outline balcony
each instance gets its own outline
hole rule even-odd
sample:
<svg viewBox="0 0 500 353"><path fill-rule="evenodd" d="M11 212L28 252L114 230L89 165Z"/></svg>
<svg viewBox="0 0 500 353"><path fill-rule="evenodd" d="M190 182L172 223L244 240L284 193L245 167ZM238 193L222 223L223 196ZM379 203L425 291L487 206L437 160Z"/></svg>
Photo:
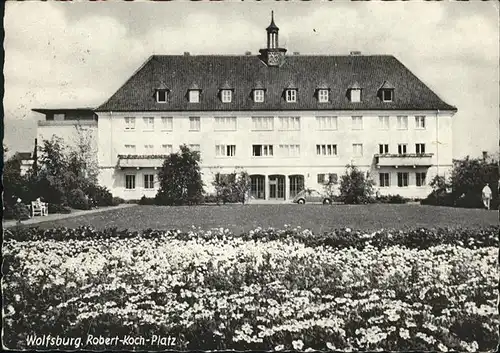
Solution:
<svg viewBox="0 0 500 353"><path fill-rule="evenodd" d="M162 167L164 161L168 155L118 155L118 162L117 166L120 168L138 168L136 169L143 168L157 168Z"/></svg>
<svg viewBox="0 0 500 353"><path fill-rule="evenodd" d="M97 127L98 126L98 122L94 120L38 120L37 123L38 126L74 126L78 125L83 126L93 126Z"/></svg>
<svg viewBox="0 0 500 353"><path fill-rule="evenodd" d="M412 153L414 154L375 154L376 164L378 168L383 167L396 167L394 168L403 167L428 167L432 165L432 160L433 154L431 153L418 154Z"/></svg>

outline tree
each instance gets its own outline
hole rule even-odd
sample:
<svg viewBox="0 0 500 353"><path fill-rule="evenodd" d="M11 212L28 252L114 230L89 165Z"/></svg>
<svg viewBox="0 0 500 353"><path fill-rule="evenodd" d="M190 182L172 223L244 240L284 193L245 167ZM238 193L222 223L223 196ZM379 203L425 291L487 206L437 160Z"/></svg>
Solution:
<svg viewBox="0 0 500 353"><path fill-rule="evenodd" d="M338 187L338 181L336 175L336 174L332 175L326 175L328 178L328 182L323 185L324 192L327 197L331 200L335 199Z"/></svg>
<svg viewBox="0 0 500 353"><path fill-rule="evenodd" d="M218 205L222 200L223 204L231 201L232 203L239 202L245 204L251 184L249 175L246 171L242 171L238 174L235 170L234 172L227 174L216 173L212 184L216 191L216 196Z"/></svg>
<svg viewBox="0 0 500 353"><path fill-rule="evenodd" d="M97 184L99 171L96 157L97 153L93 143L94 137L92 133L79 124L75 125L76 132L75 145L70 151L69 156L72 164L70 165L74 168L73 172L77 175L85 179L90 183Z"/></svg>
<svg viewBox="0 0 500 353"><path fill-rule="evenodd" d="M198 204L202 201L204 184L201 179L201 170L199 164L200 160L200 156L198 152L190 150L186 145L182 145L179 152L171 154L166 158L158 174L160 187L156 196L156 203L163 205L187 205Z"/></svg>
<svg viewBox="0 0 500 353"><path fill-rule="evenodd" d="M238 177L236 180L234 188L237 196L237 198L243 205L247 201L248 195L250 191L251 187L251 179L249 175L246 171L241 171Z"/></svg>
<svg viewBox="0 0 500 353"><path fill-rule="evenodd" d="M365 177L364 173L359 170L355 165L347 165L345 174L341 177L340 188L340 198L344 203L351 204L357 204L371 202L374 194L374 182L371 180Z"/></svg>
<svg viewBox="0 0 500 353"><path fill-rule="evenodd" d="M466 207L483 208L482 197L482 190L486 183L488 183L493 192L492 197L492 207L497 209L498 201L498 182L499 178L498 161L493 159L481 158L483 159L467 157L463 159L457 159L453 161L453 168L451 176L452 197L457 206Z"/></svg>
<svg viewBox="0 0 500 353"><path fill-rule="evenodd" d="M3 170L3 183L4 193L3 197L5 203L11 206L15 205L17 198L20 198L25 201L26 198L29 198L29 189L27 179L27 177L21 175L21 163L22 157L17 153L16 153L4 163Z"/></svg>

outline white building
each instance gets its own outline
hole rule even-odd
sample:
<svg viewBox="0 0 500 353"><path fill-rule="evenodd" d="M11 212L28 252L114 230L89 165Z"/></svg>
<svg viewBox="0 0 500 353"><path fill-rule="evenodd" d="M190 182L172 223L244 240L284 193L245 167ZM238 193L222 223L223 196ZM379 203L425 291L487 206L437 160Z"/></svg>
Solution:
<svg viewBox="0 0 500 353"><path fill-rule="evenodd" d="M97 131L98 164L100 169L100 183L110 189L114 195L127 199L138 199L143 196L153 197L157 190L157 172L166 156L184 144L200 151L204 182L209 190L215 173L232 173L237 167L246 170L252 178L252 194L255 198L290 200L303 187L321 189L328 178L339 179L348 164L353 164L366 171L374 179L381 194L398 194L405 197L423 198L431 191L428 183L434 175L447 173L452 166L452 117L458 110L443 101L394 57L389 55L364 56L356 52L343 56L286 55L287 50L279 46L278 29L273 20L267 30L267 46L258 56L249 54L238 56L208 55L152 56L103 104L94 111L99 118L91 124ZM60 126L52 122L44 122L43 128Z"/></svg>

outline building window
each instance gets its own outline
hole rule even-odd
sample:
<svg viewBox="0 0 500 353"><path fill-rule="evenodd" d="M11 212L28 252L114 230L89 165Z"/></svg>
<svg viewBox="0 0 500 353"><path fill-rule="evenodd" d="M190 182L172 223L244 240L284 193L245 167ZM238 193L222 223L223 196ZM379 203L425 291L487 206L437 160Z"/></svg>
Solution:
<svg viewBox="0 0 500 353"><path fill-rule="evenodd" d="M262 89L257 89L253 91L253 94L254 102L264 102L264 90Z"/></svg>
<svg viewBox="0 0 500 353"><path fill-rule="evenodd" d="M363 121L362 116L353 116L352 119L352 129L355 130L362 130L363 128Z"/></svg>
<svg viewBox="0 0 500 353"><path fill-rule="evenodd" d="M192 131L200 131L200 117L189 117L189 121L190 125L189 130Z"/></svg>
<svg viewBox="0 0 500 353"><path fill-rule="evenodd" d="M300 130L300 117L279 117L279 130L296 131Z"/></svg>
<svg viewBox="0 0 500 353"><path fill-rule="evenodd" d="M189 90L189 102L192 103L199 103L200 101L200 91L198 90Z"/></svg>
<svg viewBox="0 0 500 353"><path fill-rule="evenodd" d="M389 130L389 116L379 116L379 129L382 130Z"/></svg>
<svg viewBox="0 0 500 353"><path fill-rule="evenodd" d="M279 150L280 156L285 157L299 157L300 155L300 145L296 144L286 144L284 145L279 145Z"/></svg>
<svg viewBox="0 0 500 353"><path fill-rule="evenodd" d="M145 174L144 177L144 188L147 189L153 189L154 187L154 175L152 174Z"/></svg>
<svg viewBox="0 0 500 353"><path fill-rule="evenodd" d="M191 151L200 152L200 145L198 144L189 144L188 146Z"/></svg>
<svg viewBox="0 0 500 353"><path fill-rule="evenodd" d="M389 89L384 89L381 91L382 97L382 101L385 102L392 102L393 100L393 90Z"/></svg>
<svg viewBox="0 0 500 353"><path fill-rule="evenodd" d="M144 131L154 131L154 117L145 117L143 118L144 124Z"/></svg>
<svg viewBox="0 0 500 353"><path fill-rule="evenodd" d="M225 89L221 91L221 99L223 103L230 103L232 100L232 91L228 89Z"/></svg>
<svg viewBox="0 0 500 353"><path fill-rule="evenodd" d="M215 117L214 122L215 120L214 130L217 131L234 131L237 129L237 125L236 117Z"/></svg>
<svg viewBox="0 0 500 353"><path fill-rule="evenodd" d="M426 172L417 172L416 175L416 185L417 187L421 187L426 186Z"/></svg>
<svg viewBox="0 0 500 353"><path fill-rule="evenodd" d="M397 128L401 130L407 130L408 128L408 117L406 116L398 116L397 119Z"/></svg>
<svg viewBox="0 0 500 353"><path fill-rule="evenodd" d="M163 117L161 118L162 124L162 131L173 131L173 118L171 117Z"/></svg>
<svg viewBox="0 0 500 353"><path fill-rule="evenodd" d="M417 154L425 154L425 144L423 143L416 143L415 146L415 150Z"/></svg>
<svg viewBox="0 0 500 353"><path fill-rule="evenodd" d="M286 92L285 97L286 95L286 102L297 102L297 90L295 89L287 89Z"/></svg>
<svg viewBox="0 0 500 353"><path fill-rule="evenodd" d="M252 155L261 157L262 156L273 156L273 145L252 145Z"/></svg>
<svg viewBox="0 0 500 353"><path fill-rule="evenodd" d="M173 153L173 148L171 144L164 144L163 143L162 148L163 153L168 155Z"/></svg>
<svg viewBox="0 0 500 353"><path fill-rule="evenodd" d="M408 177L409 173L405 172L399 172L397 173L398 181L398 187L407 187L408 185Z"/></svg>
<svg viewBox="0 0 500 353"><path fill-rule="evenodd" d="M351 89L350 92L350 101L353 102L361 102L361 89Z"/></svg>
<svg viewBox="0 0 500 353"><path fill-rule="evenodd" d="M415 119L416 129L425 129L426 127L426 125L425 116L416 116Z"/></svg>
<svg viewBox="0 0 500 353"><path fill-rule="evenodd" d="M337 145L335 144L317 144L316 147L316 152L318 156L337 156Z"/></svg>
<svg viewBox="0 0 500 353"><path fill-rule="evenodd" d="M389 145L387 144L379 144L379 154L388 154L389 152Z"/></svg>
<svg viewBox="0 0 500 353"><path fill-rule="evenodd" d="M317 174L317 180L318 184L327 184L331 183L334 184L338 183L338 175L335 173L331 173L327 174L321 173L322 174Z"/></svg>
<svg viewBox="0 0 500 353"><path fill-rule="evenodd" d="M135 175L125 175L125 188L129 190L131 190L135 189Z"/></svg>
<svg viewBox="0 0 500 353"><path fill-rule="evenodd" d="M353 156L355 157L359 157L363 156L363 145L361 144L353 144Z"/></svg>
<svg viewBox="0 0 500 353"><path fill-rule="evenodd" d="M338 126L338 120L336 116L317 116L316 118L316 122L317 130L337 130Z"/></svg>
<svg viewBox="0 0 500 353"><path fill-rule="evenodd" d="M144 144L144 150L146 155L150 155L154 154L154 145L150 144L146 144L145 146Z"/></svg>
<svg viewBox="0 0 500 353"><path fill-rule="evenodd" d="M407 152L407 144L398 144L398 154L406 154Z"/></svg>
<svg viewBox="0 0 500 353"><path fill-rule="evenodd" d="M390 185L390 174L388 173L379 173L379 186L382 187L389 187Z"/></svg>
<svg viewBox="0 0 500 353"><path fill-rule="evenodd" d="M235 156L236 146L237 145L216 145L216 156L219 157L231 157Z"/></svg>
<svg viewBox="0 0 500 353"><path fill-rule="evenodd" d="M252 130L257 130L255 131L264 130L273 130L274 128L273 124L274 120L274 117L252 117Z"/></svg>
<svg viewBox="0 0 500 353"><path fill-rule="evenodd" d="M129 144L125 144L125 150L127 155L135 155L136 153L136 145Z"/></svg>
<svg viewBox="0 0 500 353"><path fill-rule="evenodd" d="M157 90L156 93L156 99L157 103L167 103L167 99L168 95L167 90Z"/></svg>
<svg viewBox="0 0 500 353"><path fill-rule="evenodd" d="M125 117L125 130L135 130L135 117Z"/></svg>
<svg viewBox="0 0 500 353"><path fill-rule="evenodd" d="M329 100L329 91L326 89L319 89L318 92L318 101L321 103L327 103Z"/></svg>

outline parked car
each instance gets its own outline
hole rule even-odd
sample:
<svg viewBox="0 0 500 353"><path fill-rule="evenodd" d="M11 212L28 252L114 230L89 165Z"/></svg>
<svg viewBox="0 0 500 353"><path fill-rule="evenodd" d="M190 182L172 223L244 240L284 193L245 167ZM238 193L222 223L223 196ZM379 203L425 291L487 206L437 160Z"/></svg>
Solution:
<svg viewBox="0 0 500 353"><path fill-rule="evenodd" d="M332 200L326 195L321 193L316 190L312 189L305 189L307 190L303 190L297 194L293 200L294 203L302 204L309 203L316 203L331 204Z"/></svg>

